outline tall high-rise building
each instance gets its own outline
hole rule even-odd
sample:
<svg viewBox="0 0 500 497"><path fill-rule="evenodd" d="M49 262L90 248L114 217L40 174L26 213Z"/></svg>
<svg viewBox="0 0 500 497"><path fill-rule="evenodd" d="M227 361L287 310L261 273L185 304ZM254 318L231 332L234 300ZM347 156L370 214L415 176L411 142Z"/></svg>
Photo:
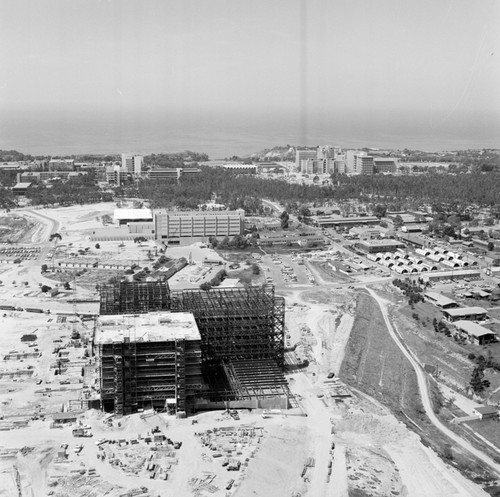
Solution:
<svg viewBox="0 0 500 497"><path fill-rule="evenodd" d="M309 159L316 159L317 157L317 151L315 150L296 150L296 170L299 171L301 170L301 161Z"/></svg>
<svg viewBox="0 0 500 497"><path fill-rule="evenodd" d="M354 174L374 174L374 165L373 156L368 156L365 152L361 152L354 155Z"/></svg>
<svg viewBox="0 0 500 497"><path fill-rule="evenodd" d="M121 167L122 171L135 174L141 174L142 170L143 160L143 156L139 155L127 154L122 154L122 163Z"/></svg>

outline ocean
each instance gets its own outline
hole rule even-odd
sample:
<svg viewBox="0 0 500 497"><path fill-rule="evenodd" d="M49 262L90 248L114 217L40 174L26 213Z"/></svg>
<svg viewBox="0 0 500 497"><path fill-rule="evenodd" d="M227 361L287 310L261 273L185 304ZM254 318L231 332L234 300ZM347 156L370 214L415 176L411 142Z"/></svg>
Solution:
<svg viewBox="0 0 500 497"><path fill-rule="evenodd" d="M315 116L297 116L292 114L248 116L242 113L235 115L231 113L202 113L192 116L164 113L133 113L127 114L104 112L90 115L75 112L43 113L5 116L0 116L0 149L11 150L37 155L68 155L88 153L101 154L131 152L140 154L180 152L186 150L207 153L211 159L224 159L235 155L243 157L259 151L279 145L312 146L323 144L337 145L344 148L357 148L364 147L434 151L486 148L500 148L500 120L486 123L453 123L447 127L433 125L421 120L384 119L379 121L375 118L336 118L323 115Z"/></svg>

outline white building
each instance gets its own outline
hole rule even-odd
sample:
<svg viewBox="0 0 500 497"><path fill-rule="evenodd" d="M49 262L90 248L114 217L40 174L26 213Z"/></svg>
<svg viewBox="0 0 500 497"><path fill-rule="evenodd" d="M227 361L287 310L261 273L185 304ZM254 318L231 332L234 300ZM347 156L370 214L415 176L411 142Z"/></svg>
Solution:
<svg viewBox="0 0 500 497"><path fill-rule="evenodd" d="M130 154L122 154L122 160L121 171L136 174L141 174L142 170L143 160L143 156Z"/></svg>

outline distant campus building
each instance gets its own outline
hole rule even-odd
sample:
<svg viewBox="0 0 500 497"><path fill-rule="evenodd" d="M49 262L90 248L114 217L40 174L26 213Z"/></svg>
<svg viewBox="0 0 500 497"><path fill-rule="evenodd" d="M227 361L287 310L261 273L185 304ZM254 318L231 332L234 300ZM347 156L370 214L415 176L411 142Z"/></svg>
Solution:
<svg viewBox="0 0 500 497"><path fill-rule="evenodd" d="M296 150L296 169L303 174L322 174L337 173L360 174L391 173L397 172L397 167L398 163L396 158L386 157L376 157L365 152L357 150L349 150L344 153L339 147L327 146L321 146L314 150Z"/></svg>
<svg viewBox="0 0 500 497"><path fill-rule="evenodd" d="M234 211L174 211L158 210L154 212L154 231L156 240L164 240L171 244L188 244L198 241L203 241L212 236L217 237L234 236L243 234L245 217L244 209L238 209Z"/></svg>
<svg viewBox="0 0 500 497"><path fill-rule="evenodd" d="M141 174L142 170L143 160L143 156L123 153L121 157L122 158L121 171L127 173L137 174Z"/></svg>

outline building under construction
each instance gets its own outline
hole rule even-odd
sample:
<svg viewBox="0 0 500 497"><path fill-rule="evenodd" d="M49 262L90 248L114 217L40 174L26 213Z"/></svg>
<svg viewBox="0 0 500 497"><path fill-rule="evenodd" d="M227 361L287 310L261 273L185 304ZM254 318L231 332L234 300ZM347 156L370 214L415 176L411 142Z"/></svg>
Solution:
<svg viewBox="0 0 500 497"><path fill-rule="evenodd" d="M178 411L193 407L191 400L204 396L213 401L276 397L287 397L288 391L282 371L284 359L284 299L275 296L273 285L242 288L170 291L166 281L124 283L101 286L101 329L107 315L116 321L118 313L137 314L139 320L144 313L163 311L172 316L188 313L193 316L199 334L198 345L200 352L198 370L203 375L204 383L203 393L197 387L186 393L183 400L177 394L171 397L167 395L176 388L158 369L158 376L165 388L155 384L155 405L174 397ZM137 372L145 372L149 366L173 366L161 361L156 363L155 354L162 356L167 342L161 340L152 347L157 351L146 354L148 359L139 369L135 366L137 346L146 347L142 342L124 339L113 352L112 346L102 347L98 341L101 357L101 382L103 407L107 410L112 407L117 413L133 412L139 406L144 405L147 394L143 383L144 393L139 401L135 394L117 394L113 389L120 383L124 393L130 385L131 391L136 392L133 379ZM168 346L175 349L177 355L170 357L176 365L182 352L171 342ZM126 372L121 372L116 367L116 362L120 363L120 356ZM162 321L163 327L169 328L169 321ZM189 358L195 360L195 354Z"/></svg>
<svg viewBox="0 0 500 497"><path fill-rule="evenodd" d="M186 405L192 404L196 395L202 388L200 335L193 314L187 313L156 312L148 314L132 315L128 314L101 316L98 321L95 340L99 352L101 401L104 410L122 414L130 414L139 408L150 407L161 409L171 409L177 412L186 410Z"/></svg>

